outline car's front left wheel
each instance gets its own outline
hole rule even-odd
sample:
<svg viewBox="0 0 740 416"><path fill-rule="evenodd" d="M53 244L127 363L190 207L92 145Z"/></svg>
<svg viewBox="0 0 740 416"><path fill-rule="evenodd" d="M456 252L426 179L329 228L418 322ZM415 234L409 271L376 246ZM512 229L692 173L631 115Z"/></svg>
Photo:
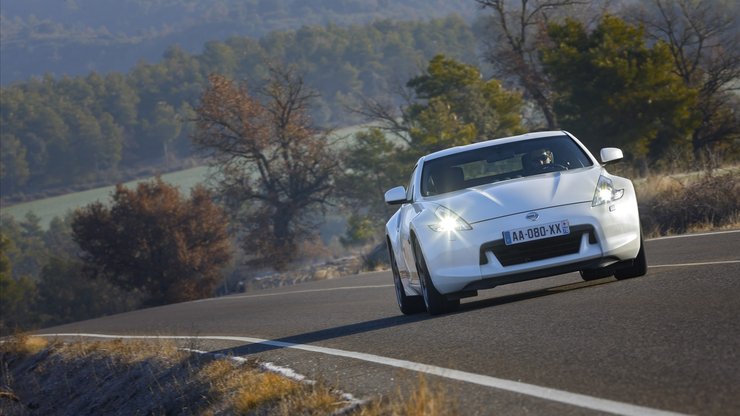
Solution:
<svg viewBox="0 0 740 416"><path fill-rule="evenodd" d="M422 252L418 242L414 238L413 244L415 263L420 282L424 301L427 310L430 315L436 315L456 310L460 304L460 299L450 300L436 290L432 281Z"/></svg>
<svg viewBox="0 0 740 416"><path fill-rule="evenodd" d="M647 273L647 263L643 239L641 235L640 240L640 248L636 258L630 262L627 267L619 268L615 271L615 276L618 280L622 280L642 276Z"/></svg>

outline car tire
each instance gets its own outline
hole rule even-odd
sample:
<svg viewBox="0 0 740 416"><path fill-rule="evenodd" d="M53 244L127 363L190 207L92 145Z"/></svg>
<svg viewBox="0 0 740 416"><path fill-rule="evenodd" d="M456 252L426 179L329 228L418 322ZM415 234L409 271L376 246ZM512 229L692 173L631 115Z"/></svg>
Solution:
<svg viewBox="0 0 740 416"><path fill-rule="evenodd" d="M640 240L640 248L636 258L628 262L628 266L616 269L614 275L619 280L629 279L645 275L647 272L647 263L643 239L641 235Z"/></svg>
<svg viewBox="0 0 740 416"><path fill-rule="evenodd" d="M400 310L403 314L408 315L419 313L424 311L426 307L422 296L410 296L406 294L401 280L400 275L393 251L389 241L387 241L387 245L389 253L389 258L391 266L397 302Z"/></svg>
<svg viewBox="0 0 740 416"><path fill-rule="evenodd" d="M428 313L431 315L437 315L456 310L460 304L460 299L451 301L437 291L431 279L425 260L418 242L414 238L413 243L414 255L417 272L418 273L423 296L422 297Z"/></svg>

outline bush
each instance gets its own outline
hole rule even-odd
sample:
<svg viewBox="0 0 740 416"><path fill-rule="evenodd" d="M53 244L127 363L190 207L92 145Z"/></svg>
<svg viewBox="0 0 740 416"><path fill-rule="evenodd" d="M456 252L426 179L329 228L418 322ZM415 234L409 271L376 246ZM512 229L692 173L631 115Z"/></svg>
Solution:
<svg viewBox="0 0 740 416"><path fill-rule="evenodd" d="M643 228L648 234L655 233L662 235L672 233L683 233L696 228L706 227L715 228L731 225L737 222L740 212L740 172L732 171L726 174L715 176L707 174L696 179L682 181L664 178L657 181L649 181L644 186L645 192L637 196L640 203L641 220Z"/></svg>
<svg viewBox="0 0 740 416"><path fill-rule="evenodd" d="M231 252L227 219L221 208L213 203L207 190L200 186L192 189L190 198L183 197L177 188L157 177L153 181L139 183L134 191L118 184L113 195L111 208L97 201L75 212L72 223L73 238L83 251L82 257L91 276L107 278L125 291L140 291L146 295L145 305L150 306L192 300L212 295L216 282L220 279L220 270L230 262Z"/></svg>

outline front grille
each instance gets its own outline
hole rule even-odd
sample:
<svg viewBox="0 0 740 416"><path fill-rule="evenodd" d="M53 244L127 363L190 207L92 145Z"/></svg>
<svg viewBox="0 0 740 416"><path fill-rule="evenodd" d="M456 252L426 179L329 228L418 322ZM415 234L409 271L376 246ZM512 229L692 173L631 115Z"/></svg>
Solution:
<svg viewBox="0 0 740 416"><path fill-rule="evenodd" d="M507 246L502 239L489 242L482 245L480 251L480 265L487 264L486 252L491 251L503 266L508 266L556 257L576 253L579 251L582 234L589 233L589 243L593 245L596 241L593 228L591 225L570 226L570 234L566 235Z"/></svg>

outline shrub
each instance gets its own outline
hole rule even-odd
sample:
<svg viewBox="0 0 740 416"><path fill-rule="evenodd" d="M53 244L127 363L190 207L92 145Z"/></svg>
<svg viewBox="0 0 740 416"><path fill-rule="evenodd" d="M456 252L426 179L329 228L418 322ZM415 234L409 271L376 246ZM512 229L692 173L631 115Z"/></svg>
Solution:
<svg viewBox="0 0 740 416"><path fill-rule="evenodd" d="M672 233L683 233L699 227L707 227L716 228L731 225L737 222L740 209L740 173L732 171L726 174L714 176L707 174L694 180L687 179L683 182L675 179L664 179L650 181L644 185L645 191L637 197L640 203L641 220L644 230L648 233L657 233L662 235Z"/></svg>

